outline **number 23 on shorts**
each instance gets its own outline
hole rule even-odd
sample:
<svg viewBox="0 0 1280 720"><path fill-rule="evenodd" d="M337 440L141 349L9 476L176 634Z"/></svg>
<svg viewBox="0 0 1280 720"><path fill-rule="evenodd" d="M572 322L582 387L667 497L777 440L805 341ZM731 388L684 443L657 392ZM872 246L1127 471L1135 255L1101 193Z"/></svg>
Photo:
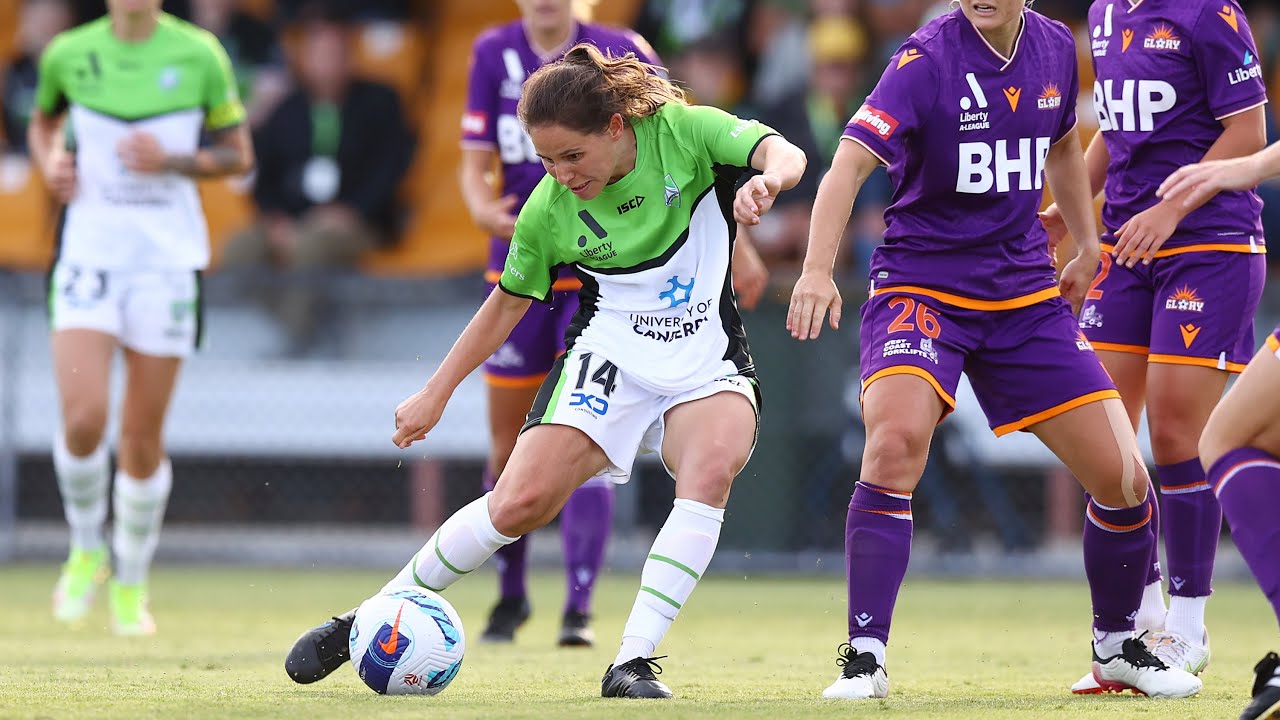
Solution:
<svg viewBox="0 0 1280 720"><path fill-rule="evenodd" d="M910 297L904 296L896 296L888 301L889 307L897 309L898 313L888 328L888 333L911 332L918 329L921 334L931 339L937 339L941 333L941 327L937 315L925 305Z"/></svg>

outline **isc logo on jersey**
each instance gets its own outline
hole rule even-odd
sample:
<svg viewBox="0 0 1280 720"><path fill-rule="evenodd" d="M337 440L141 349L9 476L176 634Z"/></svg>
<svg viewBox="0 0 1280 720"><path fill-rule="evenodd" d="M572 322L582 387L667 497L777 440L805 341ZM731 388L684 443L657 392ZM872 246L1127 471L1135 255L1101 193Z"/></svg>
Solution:
<svg viewBox="0 0 1280 720"><path fill-rule="evenodd" d="M1115 93L1116 81L1109 79L1094 82L1094 103L1098 118L1099 130L1104 131L1120 130L1150 132L1154 127L1154 119L1157 114L1173 109L1177 102L1177 92L1170 83L1160 80L1142 80L1126 79L1121 82L1119 97Z"/></svg>

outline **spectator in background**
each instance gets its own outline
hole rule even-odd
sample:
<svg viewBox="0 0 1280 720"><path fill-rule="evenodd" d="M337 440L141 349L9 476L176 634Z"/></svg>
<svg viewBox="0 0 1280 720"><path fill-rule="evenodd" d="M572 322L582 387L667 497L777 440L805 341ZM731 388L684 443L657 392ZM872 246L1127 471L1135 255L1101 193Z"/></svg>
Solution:
<svg viewBox="0 0 1280 720"><path fill-rule="evenodd" d="M352 267L364 252L391 242L399 229L401 211L397 204L397 188L410 163L414 147L396 92L387 86L354 78L349 58L350 27L338 16L318 7L300 20L300 41L296 63L298 87L283 99L254 137L259 154L254 196L260 216L256 225L230 241L221 264L227 269L276 268L294 275L271 304L290 335L290 355L311 351L317 339L317 321L327 303L321 289L324 272Z"/></svg>
<svg viewBox="0 0 1280 720"><path fill-rule="evenodd" d="M829 14L817 16L809 30L809 54L813 62L807 84L761 110L760 117L802 149L815 163L793 192L781 197L766 222L753 229L753 238L762 257L776 270L789 266L796 270L807 242L810 214L819 181L826 171L838 145L845 125L861 104L867 79L863 63L867 49L866 32L851 16ZM849 232L859 247L856 264L863 267L883 233L883 211L888 194L887 176L879 169L865 186Z"/></svg>
<svg viewBox="0 0 1280 720"><path fill-rule="evenodd" d="M242 100L248 113L248 122L252 128L259 128L289 88L288 76L284 66L283 55L274 30L256 17L237 9L236 0L190 0L192 22L214 34L223 45L231 60Z"/></svg>
<svg viewBox="0 0 1280 720"><path fill-rule="evenodd" d="M37 61L44 48L55 35L72 26L73 16L72 9L66 0L25 0L20 11L20 21L17 31L17 53L0 80L0 105L4 109L3 122L4 137L0 139L0 149L27 154L27 127L34 103L37 81Z"/></svg>
<svg viewBox="0 0 1280 720"><path fill-rule="evenodd" d="M634 25L635 32L649 39L660 56L674 58L687 48L712 35L723 34L733 37L737 46L742 47L746 38L746 19L750 8L757 0L646 0ZM749 76L752 68L743 66Z"/></svg>

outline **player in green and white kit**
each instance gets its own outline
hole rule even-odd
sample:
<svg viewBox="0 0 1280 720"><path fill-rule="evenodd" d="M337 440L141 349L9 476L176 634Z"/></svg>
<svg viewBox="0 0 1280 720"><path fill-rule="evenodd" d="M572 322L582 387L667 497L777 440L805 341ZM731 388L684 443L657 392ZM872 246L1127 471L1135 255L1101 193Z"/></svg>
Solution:
<svg viewBox="0 0 1280 720"><path fill-rule="evenodd" d="M579 45L526 80L519 114L548 172L520 212L501 280L426 386L397 407L394 441L402 448L424 438L438 421L454 388L500 346L532 301L548 299L559 265L572 265L583 282L579 311L567 334L567 349L547 378L495 489L450 517L387 587L416 585L440 591L481 565L499 548L548 523L582 482L601 473L625 483L638 451L657 451L676 484L676 501L649 554L619 653L602 680L602 696L668 698L671 691L655 677L654 651L707 566L717 544L731 483L748 459L756 439L758 399L754 369L731 289L730 260L738 222L755 226L781 190L795 186L806 166L803 153L769 128L711 108L686 105L680 92L633 57L607 59L591 45ZM334 653L349 640L350 613L303 634L285 663L295 681L312 682L337 668L345 659ZM761 171L734 190L748 167Z"/></svg>
<svg viewBox="0 0 1280 720"><path fill-rule="evenodd" d="M127 377L121 422L114 495L114 580L111 587L112 627L119 635L154 633L144 590L172 480L161 436L165 414L182 359L197 346L200 334L199 272L209 263L207 228L194 179L246 172L254 164L251 143L228 56L212 34L160 12L160 0L108 0L109 15L56 36L42 55L29 144L52 192L66 205L58 227L57 254L50 276L49 303L54 368L61 399L62 426L54 439L54 465L71 533L71 551L54 592L54 615L60 622L77 623L89 612L97 585L108 577L110 564L103 537L110 461L105 437L110 370L117 347L123 349ZM202 130L213 132L216 144L204 150L198 147Z"/></svg>

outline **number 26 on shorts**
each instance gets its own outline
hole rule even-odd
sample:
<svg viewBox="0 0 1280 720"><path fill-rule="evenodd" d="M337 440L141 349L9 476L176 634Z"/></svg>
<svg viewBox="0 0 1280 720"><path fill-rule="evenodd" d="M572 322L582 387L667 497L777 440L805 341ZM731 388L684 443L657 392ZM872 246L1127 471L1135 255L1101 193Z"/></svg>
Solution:
<svg viewBox="0 0 1280 720"><path fill-rule="evenodd" d="M907 296L897 296L889 300L888 305L892 308L898 309L898 314L888 328L888 333L910 332L918 329L921 334L932 339L938 338L941 332L941 327L937 315L925 305ZM915 323L911 322L913 315Z"/></svg>

